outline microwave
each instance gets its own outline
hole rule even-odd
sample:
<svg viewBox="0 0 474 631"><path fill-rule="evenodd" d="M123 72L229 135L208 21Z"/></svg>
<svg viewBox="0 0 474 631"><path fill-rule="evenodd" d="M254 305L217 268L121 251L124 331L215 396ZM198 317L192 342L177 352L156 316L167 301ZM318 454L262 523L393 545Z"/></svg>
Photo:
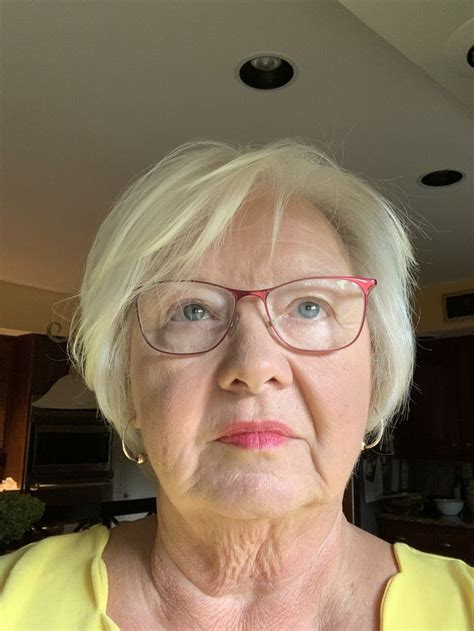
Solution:
<svg viewBox="0 0 474 631"><path fill-rule="evenodd" d="M96 476L111 477L113 473L112 449L113 437L111 426L96 416L96 411L92 411L88 414L83 412L69 411L60 412L55 409L54 413L34 415L31 421L27 465L29 482L37 482L52 480L88 478Z"/></svg>

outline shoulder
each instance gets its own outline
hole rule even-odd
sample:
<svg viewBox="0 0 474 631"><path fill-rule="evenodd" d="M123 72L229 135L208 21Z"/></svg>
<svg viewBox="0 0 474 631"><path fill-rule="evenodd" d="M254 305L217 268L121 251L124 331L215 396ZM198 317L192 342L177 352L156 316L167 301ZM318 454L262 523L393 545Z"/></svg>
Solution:
<svg viewBox="0 0 474 631"><path fill-rule="evenodd" d="M85 620L90 613L95 614L101 610L105 611L107 595L107 579L101 556L109 536L109 530L103 526L96 526L86 531L65 535L55 536L27 546L0 558L0 617L9 624L9 628L41 628L41 623L46 628L54 628L54 624L67 626L72 614L78 620Z"/></svg>
<svg viewBox="0 0 474 631"><path fill-rule="evenodd" d="M101 554L108 539L109 531L105 526L96 526L82 532L50 537L39 542L28 545L4 556L0 557L0 593L2 593L9 582L20 577L27 577L31 572L37 577L42 574L46 574L51 578L51 569L55 570L54 574L74 572L87 561Z"/></svg>
<svg viewBox="0 0 474 631"><path fill-rule="evenodd" d="M104 552L103 557L106 563L107 567L118 564L121 564L126 570L136 563L148 565L149 560L155 539L157 524L156 515L147 517L129 522L123 522L116 527L112 528Z"/></svg>
<svg viewBox="0 0 474 631"><path fill-rule="evenodd" d="M130 586L140 582L144 571L148 571L150 560L155 539L157 524L156 515L148 517L130 522L123 522L118 526L111 529L109 539L103 553L103 558L107 571L109 590L108 610L116 612L126 600L133 602L137 598ZM125 593L130 598L124 599ZM131 593L129 595L127 589L131 589Z"/></svg>
<svg viewBox="0 0 474 631"><path fill-rule="evenodd" d="M438 582L447 588L449 586L456 589L459 587L467 586L472 587L474 579L474 568L461 560L429 553L423 552L403 543L395 543L394 550L400 569L400 576L404 576L405 582L410 584L414 588L419 585L423 578L430 577L430 583Z"/></svg>
<svg viewBox="0 0 474 631"><path fill-rule="evenodd" d="M474 613L472 598L474 587L474 568L460 560L423 552L402 543L393 545L400 571L391 579L382 602L384 627L388 631L395 629L438 629L453 628L461 630L471 628L472 618Z"/></svg>

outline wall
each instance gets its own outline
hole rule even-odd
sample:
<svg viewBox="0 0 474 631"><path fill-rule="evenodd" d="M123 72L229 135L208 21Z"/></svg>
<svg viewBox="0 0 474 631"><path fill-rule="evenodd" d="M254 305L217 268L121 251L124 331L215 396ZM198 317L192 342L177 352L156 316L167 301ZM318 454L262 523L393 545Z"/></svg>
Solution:
<svg viewBox="0 0 474 631"><path fill-rule="evenodd" d="M37 333L46 334L48 325L54 320L60 322L62 327L60 332L55 329L51 332L56 335L66 335L69 329L68 323L64 318L70 318L73 306L73 302L55 304L71 297L67 294L0 281L0 331L8 334L23 333ZM53 308L61 313L63 317L53 312Z"/></svg>
<svg viewBox="0 0 474 631"><path fill-rule="evenodd" d="M464 332L474 332L474 317L450 322L444 321L443 306L443 295L453 293L461 292L469 290L474 291L474 278L457 281L435 284L422 287L419 290L416 297L416 312L420 319L416 327L417 334L422 335L431 333L454 334Z"/></svg>

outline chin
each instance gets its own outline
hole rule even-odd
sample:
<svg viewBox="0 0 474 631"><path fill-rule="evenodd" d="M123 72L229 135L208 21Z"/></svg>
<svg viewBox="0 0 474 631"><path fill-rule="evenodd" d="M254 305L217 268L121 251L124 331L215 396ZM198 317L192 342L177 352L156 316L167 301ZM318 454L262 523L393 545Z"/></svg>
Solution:
<svg viewBox="0 0 474 631"><path fill-rule="evenodd" d="M278 505L274 502L268 501L265 503L256 501L254 498L245 500L240 499L240 504L222 503L223 504L213 503L213 510L220 515L228 519L248 521L261 520L276 520L286 517L290 511L297 510L298 506Z"/></svg>
<svg viewBox="0 0 474 631"><path fill-rule="evenodd" d="M226 484L222 482L205 493L207 503L211 505L213 511L228 518L249 520L254 519L275 519L283 516L308 504L310 500L308 492L303 489L295 490L295 485L290 485L287 480L279 481L274 476L258 474L240 474L238 478Z"/></svg>

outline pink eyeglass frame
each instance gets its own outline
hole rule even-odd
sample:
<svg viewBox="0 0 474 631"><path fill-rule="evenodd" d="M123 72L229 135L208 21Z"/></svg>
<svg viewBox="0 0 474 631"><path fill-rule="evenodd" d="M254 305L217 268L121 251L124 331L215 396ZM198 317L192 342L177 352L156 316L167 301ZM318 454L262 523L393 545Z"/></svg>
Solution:
<svg viewBox="0 0 474 631"><path fill-rule="evenodd" d="M212 347L203 351L192 353L175 353L155 348L147 339L143 331L138 304L138 298L136 298L135 303L136 312L140 331L144 340L151 348L157 352L178 356L187 356L204 354L216 348L225 338L239 320L239 314L236 315L237 304L240 299L247 296L255 296L261 299L264 303L265 310L268 318L268 325L273 331L277 337L286 347L299 352L312 354L326 352L331 352L344 349L356 342L361 332L365 322L367 310L369 294L377 284L377 280L372 278L367 278L356 276L312 276L291 280L279 285L259 290L240 290L226 287L212 282L192 280L172 281L173 282L193 282L217 287L228 291L233 295L235 302L233 311L229 324L220 340ZM314 351L295 347L288 343L280 336L272 324L272 320L267 305L267 299L270 292L283 286L305 280L344 280L351 281L358 285L364 293L364 310L359 331L355 337L349 344L327 351ZM162 282L172 282L170 281L159 281Z"/></svg>

